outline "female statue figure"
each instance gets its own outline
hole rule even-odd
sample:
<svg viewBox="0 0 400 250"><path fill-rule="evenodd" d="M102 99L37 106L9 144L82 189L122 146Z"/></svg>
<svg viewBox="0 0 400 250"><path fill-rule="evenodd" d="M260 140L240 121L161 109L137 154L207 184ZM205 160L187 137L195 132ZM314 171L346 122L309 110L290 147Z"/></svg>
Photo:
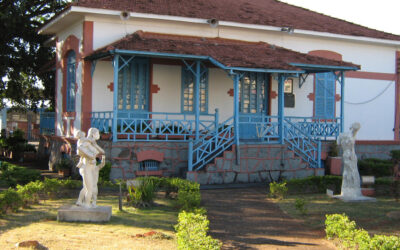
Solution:
<svg viewBox="0 0 400 250"><path fill-rule="evenodd" d="M360 185L360 178L357 165L357 157L354 149L357 131L360 129L360 123L356 122L357 123L353 123L350 129L351 134L349 133L344 133L340 134L338 140L338 144L342 147L343 153L343 161L344 165L342 185L341 192L341 197L346 199L347 198L351 198L362 197Z"/></svg>
<svg viewBox="0 0 400 250"><path fill-rule="evenodd" d="M96 207L96 202L97 198L98 190L97 184L100 170L105 164L105 154L104 150L97 145L96 141L100 137L98 129L94 128L89 128L88 135L85 139L85 132L77 131L74 137L78 138L77 147L77 153L80 157L80 160L77 166L82 177L83 181L83 187L79 195L76 205L86 207ZM100 154L102 155L102 159L99 165L96 164L96 156Z"/></svg>

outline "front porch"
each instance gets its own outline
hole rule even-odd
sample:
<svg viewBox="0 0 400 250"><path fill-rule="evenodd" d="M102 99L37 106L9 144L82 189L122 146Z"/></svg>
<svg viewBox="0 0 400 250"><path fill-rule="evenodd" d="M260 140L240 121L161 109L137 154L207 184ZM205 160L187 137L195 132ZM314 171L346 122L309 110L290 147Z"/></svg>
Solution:
<svg viewBox="0 0 400 250"><path fill-rule="evenodd" d="M241 147L247 148L252 145L277 145L281 154L272 157L284 159L284 154L292 154L309 168L314 169L321 168L321 140L334 140L343 129L343 121L344 71L357 70L359 66L349 63L308 55L263 43L253 43L215 38L202 38L155 34L138 31L130 36L95 51L84 59L91 62L93 82L92 107L90 114L82 113L82 121L90 120L90 124L83 124L82 127L97 127L102 133L103 138L109 137L111 148L118 145L126 145L131 148L140 145L168 145L173 148L174 143L187 150L185 159L186 169L189 173L195 173L200 170L210 171L212 165L217 165L218 157L225 157L225 153L232 152L229 156L237 166L244 166L241 156L245 159L252 159ZM126 158L117 154L116 160ZM129 162L135 157L130 155Z"/></svg>

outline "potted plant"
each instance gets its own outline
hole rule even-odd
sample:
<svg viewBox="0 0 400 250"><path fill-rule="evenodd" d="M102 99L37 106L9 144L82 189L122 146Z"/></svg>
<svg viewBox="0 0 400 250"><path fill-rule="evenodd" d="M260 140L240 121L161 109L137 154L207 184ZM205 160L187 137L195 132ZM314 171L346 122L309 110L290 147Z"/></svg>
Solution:
<svg viewBox="0 0 400 250"><path fill-rule="evenodd" d="M331 175L342 175L342 157L339 156L339 149L336 141L333 141L330 145L328 154L327 163L328 168Z"/></svg>
<svg viewBox="0 0 400 250"><path fill-rule="evenodd" d="M70 176L71 172L72 164L73 166L72 161L66 158L63 159L62 159L57 163L55 165L55 169L59 172L57 173L63 177L65 177Z"/></svg>

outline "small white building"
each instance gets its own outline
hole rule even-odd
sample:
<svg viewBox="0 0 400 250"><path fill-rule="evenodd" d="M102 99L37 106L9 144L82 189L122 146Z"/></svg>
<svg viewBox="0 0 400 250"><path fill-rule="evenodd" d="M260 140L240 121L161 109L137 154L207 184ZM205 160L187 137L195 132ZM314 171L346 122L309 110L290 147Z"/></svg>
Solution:
<svg viewBox="0 0 400 250"><path fill-rule="evenodd" d="M160 166L165 175L175 175L188 171L188 178L204 183L256 182L282 175L288 179L324 173L322 162L326 155L322 142L334 139L356 121L363 125L358 137L366 145L388 144L395 147L399 138L400 116L398 92L400 81L400 36L374 30L274 0L253 1L245 0L212 0L180 1L176 0L100 1L81 0L74 2L42 27L40 34L53 34L56 38L57 63L56 68L56 136L71 137L74 130L86 130L92 126L112 135L112 140L103 142L113 163L113 178L132 178L140 167L135 157L137 151L149 149L165 152L165 161Z"/></svg>

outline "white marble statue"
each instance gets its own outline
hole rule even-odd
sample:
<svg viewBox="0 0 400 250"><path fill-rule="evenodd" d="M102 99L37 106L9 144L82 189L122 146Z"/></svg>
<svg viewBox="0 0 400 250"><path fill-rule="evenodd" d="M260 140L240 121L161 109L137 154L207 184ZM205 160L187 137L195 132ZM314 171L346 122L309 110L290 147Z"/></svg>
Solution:
<svg viewBox="0 0 400 250"><path fill-rule="evenodd" d="M341 133L338 138L338 143L341 147L343 152L342 156L344 169L343 170L343 177L342 181L341 194L335 197L347 201L361 201L374 200L374 198L366 197L362 195L361 190L361 184L360 177L357 164L357 157L355 151L355 147L356 135L361 126L359 122L354 122L350 128L350 132L346 133Z"/></svg>
<svg viewBox="0 0 400 250"><path fill-rule="evenodd" d="M85 133L81 131L77 131L74 136L78 139L77 146L77 153L80 157L79 163L77 164L77 168L79 168L79 172L82 177L83 181L83 187L79 195L76 205L88 208L92 207L96 207L96 202L97 198L98 190L97 184L100 170L105 164L105 154L104 150L97 145L96 141L100 137L98 129L94 128L90 128L88 132L88 136L85 138ZM102 155L101 163L98 166L96 163L96 155Z"/></svg>

